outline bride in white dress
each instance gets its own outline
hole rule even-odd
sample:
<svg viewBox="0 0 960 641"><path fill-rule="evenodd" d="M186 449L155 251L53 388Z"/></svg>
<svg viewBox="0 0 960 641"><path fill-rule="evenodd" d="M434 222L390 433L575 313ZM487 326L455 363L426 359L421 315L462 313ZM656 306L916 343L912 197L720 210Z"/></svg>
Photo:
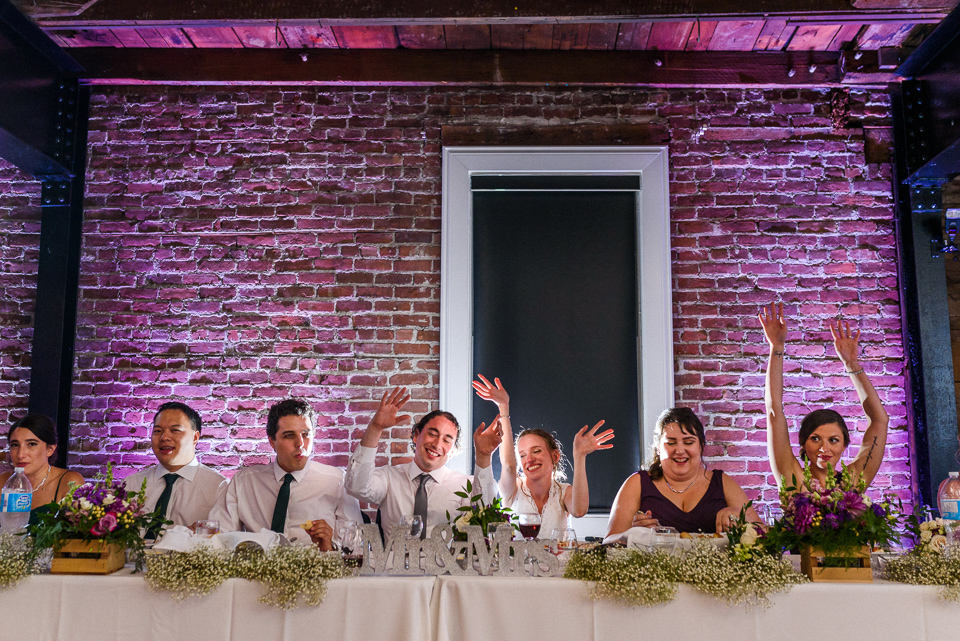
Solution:
<svg viewBox="0 0 960 641"><path fill-rule="evenodd" d="M598 433L598 429L604 424L602 420L592 427L584 426L575 436L573 447L573 484L565 483L564 458L560 444L554 435L541 429L524 429L518 436L514 445L510 419L509 396L497 377L492 385L482 374L473 385L479 397L497 404L499 414L493 422L499 422L503 431L500 452L502 467L499 488L503 501L516 514L537 512L542 517L539 538L549 539L555 529L564 530L567 526L569 514L581 518L589 509L589 493L585 465L585 457L593 451L613 448L607 441L615 437L612 428ZM518 458L522 475L518 474Z"/></svg>

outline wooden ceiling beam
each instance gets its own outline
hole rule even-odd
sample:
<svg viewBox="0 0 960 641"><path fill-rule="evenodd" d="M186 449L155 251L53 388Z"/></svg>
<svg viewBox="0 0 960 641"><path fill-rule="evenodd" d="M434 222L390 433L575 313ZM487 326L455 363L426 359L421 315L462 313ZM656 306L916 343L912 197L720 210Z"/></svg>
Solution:
<svg viewBox="0 0 960 641"><path fill-rule="evenodd" d="M435 85L442 84L475 85L527 84L532 85L575 84L583 85L722 86L831 86L840 83L839 52L729 52L477 50L346 50L316 49L295 51L279 49L146 49L82 48L70 52L87 71L80 76L90 84L192 84Z"/></svg>
<svg viewBox="0 0 960 641"><path fill-rule="evenodd" d="M860 20L870 15L911 14L916 15L926 13L943 18L958 0L872 0L858 0L851 4L850 0L715 0L695 6L688 0L530 0L519 4L514 0L475 0L471 2L437 2L433 0L394 0L377 3L352 0L329 0L307 3L296 0L100 0L71 19L102 23L166 21L170 22L256 20L270 21L301 20L358 24L366 23L399 24L416 22L438 24L513 22L517 23L603 20L613 22L634 19L708 19L729 18L745 20L752 16L773 16L856 15ZM63 15L62 3L42 0L38 2L23 2L23 9L35 19Z"/></svg>

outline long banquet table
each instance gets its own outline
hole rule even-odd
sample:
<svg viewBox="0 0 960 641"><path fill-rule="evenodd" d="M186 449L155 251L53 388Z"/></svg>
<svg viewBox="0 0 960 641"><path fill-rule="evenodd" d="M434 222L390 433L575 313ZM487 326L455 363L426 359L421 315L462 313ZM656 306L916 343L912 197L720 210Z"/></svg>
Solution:
<svg viewBox="0 0 960 641"><path fill-rule="evenodd" d="M494 639L593 640L724 641L775 640L811 636L848 641L910 640L955 641L960 637L960 603L939 601L937 588L886 583L866 584L806 584L774 597L770 609L730 606L682 585L677 599L669 604L641 609L590 599L586 583L558 578L445 577L365 577L330 582L327 597L319 607L281 611L257 602L261 585L231 578L213 594L176 603L167 594L150 591L141 576L121 572L105 577L43 575L30 578L12 589L0 591L0 640L42 639L76 641L199 639L203 641L246 641L332 639L355 641L486 641Z"/></svg>

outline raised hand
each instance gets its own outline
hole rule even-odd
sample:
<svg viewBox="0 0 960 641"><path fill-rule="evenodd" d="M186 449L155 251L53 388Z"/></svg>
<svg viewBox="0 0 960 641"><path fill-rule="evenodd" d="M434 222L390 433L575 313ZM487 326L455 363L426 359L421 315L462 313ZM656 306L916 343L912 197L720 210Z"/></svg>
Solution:
<svg viewBox="0 0 960 641"><path fill-rule="evenodd" d="M480 381L474 381L472 384L478 396L483 399L496 403L498 407L501 411L509 406L510 397L504 388L499 378L494 378L494 385L482 375L477 374Z"/></svg>
<svg viewBox="0 0 960 641"><path fill-rule="evenodd" d="M766 338L771 347L782 350L785 344L787 336L787 327L782 303L772 303L767 307L763 307L758 315L759 320L762 326Z"/></svg>
<svg viewBox="0 0 960 641"><path fill-rule="evenodd" d="M384 393L377 411L368 426L380 430L384 430L402 424L410 422L411 418L409 415L397 416L398 411L408 402L411 397L406 388L398 387L391 391Z"/></svg>
<svg viewBox="0 0 960 641"><path fill-rule="evenodd" d="M850 371L857 369L858 361L860 330L851 331L849 321L843 321L838 318L835 326L832 320L829 324L830 331L833 338L835 351L844 364L847 370Z"/></svg>
<svg viewBox="0 0 960 641"><path fill-rule="evenodd" d="M573 453L575 457L584 457L588 454L597 450L610 449L614 446L606 442L615 437L612 428L598 434L597 431L606 422L602 420L592 427L585 426L575 435L573 447Z"/></svg>
<svg viewBox="0 0 960 641"><path fill-rule="evenodd" d="M479 461L485 459L489 459L492 454L500 444L502 439L502 429L500 425L500 418L499 415L487 426L482 422L474 433L474 446L475 454ZM481 465L481 467L486 467L486 465Z"/></svg>

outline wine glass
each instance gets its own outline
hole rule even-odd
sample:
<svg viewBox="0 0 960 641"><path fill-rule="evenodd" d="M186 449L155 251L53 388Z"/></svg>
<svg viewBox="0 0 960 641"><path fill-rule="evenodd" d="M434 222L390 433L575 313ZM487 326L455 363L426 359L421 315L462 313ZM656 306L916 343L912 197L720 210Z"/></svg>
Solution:
<svg viewBox="0 0 960 641"><path fill-rule="evenodd" d="M357 522L350 520L338 520L336 524L336 529L335 542L339 544L342 554L347 555L353 554L359 550L360 531Z"/></svg>
<svg viewBox="0 0 960 641"><path fill-rule="evenodd" d="M774 525L775 521L779 520L783 518L783 508L778 504L764 504L761 508L761 517L766 525L770 526Z"/></svg>
<svg viewBox="0 0 960 641"><path fill-rule="evenodd" d="M399 525L404 528L403 533L413 538L419 538L424 529L424 525L422 517L420 515L402 516Z"/></svg>
<svg viewBox="0 0 960 641"><path fill-rule="evenodd" d="M532 540L536 539L539 533L541 525L541 515L535 512L527 512L518 514L519 529L523 538L527 540Z"/></svg>

